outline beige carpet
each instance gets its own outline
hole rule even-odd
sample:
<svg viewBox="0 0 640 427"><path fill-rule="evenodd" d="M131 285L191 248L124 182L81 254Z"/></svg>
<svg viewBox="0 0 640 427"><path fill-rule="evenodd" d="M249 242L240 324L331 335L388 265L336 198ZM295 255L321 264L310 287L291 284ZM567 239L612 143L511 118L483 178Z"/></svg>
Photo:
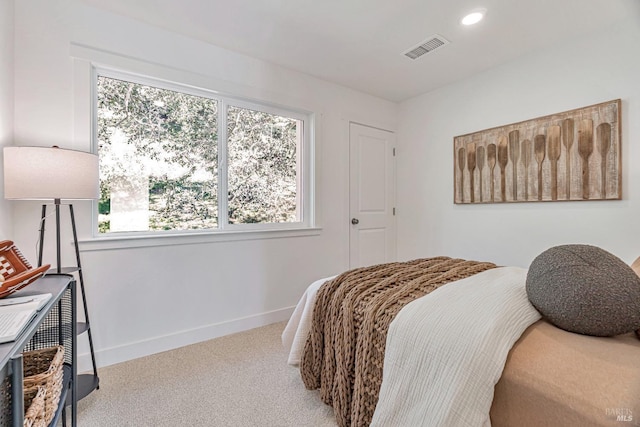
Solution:
<svg viewBox="0 0 640 427"><path fill-rule="evenodd" d="M286 364L287 356L280 342L280 336L285 324L279 323L100 369L100 388L78 403L78 423L79 427L146 426L160 427L203 426L336 426L332 409L321 402L317 391L309 391L305 389L297 369Z"/></svg>

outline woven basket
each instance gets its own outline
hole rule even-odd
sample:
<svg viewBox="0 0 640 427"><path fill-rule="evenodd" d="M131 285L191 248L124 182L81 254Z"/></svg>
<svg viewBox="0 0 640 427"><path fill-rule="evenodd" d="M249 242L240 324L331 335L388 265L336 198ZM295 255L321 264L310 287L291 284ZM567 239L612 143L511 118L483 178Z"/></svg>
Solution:
<svg viewBox="0 0 640 427"><path fill-rule="evenodd" d="M63 375L64 347L60 346L50 347L23 353L24 379L24 386L25 394L39 387L45 388L44 403L44 425L49 425L53 418L57 409L62 391Z"/></svg>
<svg viewBox="0 0 640 427"><path fill-rule="evenodd" d="M44 387L33 387L24 392L24 406L25 410L24 421L24 427L46 427L46 424L44 420L45 414L45 397L46 391Z"/></svg>

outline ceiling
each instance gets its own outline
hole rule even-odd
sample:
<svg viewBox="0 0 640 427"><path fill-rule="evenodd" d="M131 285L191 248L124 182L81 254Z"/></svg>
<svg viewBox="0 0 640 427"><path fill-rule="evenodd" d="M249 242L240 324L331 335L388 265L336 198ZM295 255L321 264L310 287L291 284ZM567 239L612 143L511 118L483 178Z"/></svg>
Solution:
<svg viewBox="0 0 640 427"><path fill-rule="evenodd" d="M640 18L640 1L632 0L323 0L81 0L83 3L276 64L392 101L401 101L435 89L511 60L517 57L568 39L577 38L633 16ZM415 60L405 57L402 53L425 40L434 34L442 35L450 43ZM486 19L471 27L464 27L459 22L464 13L480 7L487 9Z"/></svg>

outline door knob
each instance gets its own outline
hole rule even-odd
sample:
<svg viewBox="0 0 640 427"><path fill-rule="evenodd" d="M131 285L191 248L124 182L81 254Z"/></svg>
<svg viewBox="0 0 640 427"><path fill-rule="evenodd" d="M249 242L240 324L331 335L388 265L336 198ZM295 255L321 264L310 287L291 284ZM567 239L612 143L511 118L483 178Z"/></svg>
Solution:
<svg viewBox="0 0 640 427"><path fill-rule="evenodd" d="M360 221L356 218L352 218L351 222L353 225L357 225L359 222Z"/></svg>

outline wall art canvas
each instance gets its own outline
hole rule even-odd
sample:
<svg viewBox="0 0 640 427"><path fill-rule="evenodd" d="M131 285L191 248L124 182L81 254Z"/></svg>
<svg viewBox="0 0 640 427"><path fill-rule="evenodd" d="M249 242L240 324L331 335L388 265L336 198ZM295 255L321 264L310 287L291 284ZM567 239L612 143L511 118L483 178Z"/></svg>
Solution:
<svg viewBox="0 0 640 427"><path fill-rule="evenodd" d="M454 137L454 202L458 204L548 201L606 200L621 199L621 100L618 99L578 109Z"/></svg>

